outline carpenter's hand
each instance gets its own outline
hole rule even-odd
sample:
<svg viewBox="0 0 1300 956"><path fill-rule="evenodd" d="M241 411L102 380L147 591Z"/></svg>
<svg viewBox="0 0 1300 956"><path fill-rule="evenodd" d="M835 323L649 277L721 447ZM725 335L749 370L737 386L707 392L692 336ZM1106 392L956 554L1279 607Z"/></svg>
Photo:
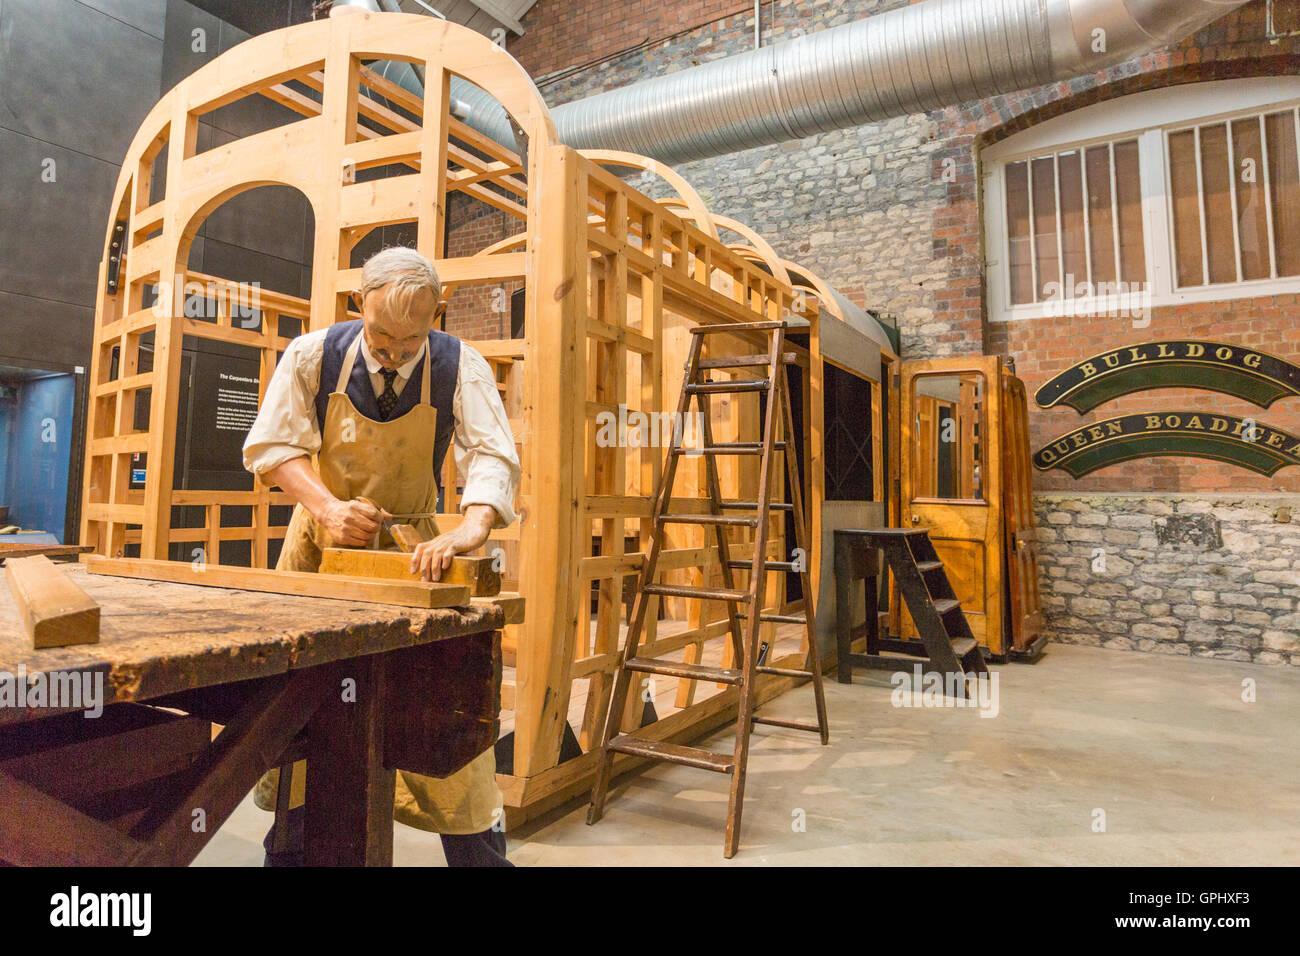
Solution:
<svg viewBox="0 0 1300 956"><path fill-rule="evenodd" d="M336 545L348 547L360 547L369 543L381 527L381 521L392 517L368 501L356 500L345 501L334 499L322 508L316 519Z"/></svg>
<svg viewBox="0 0 1300 956"><path fill-rule="evenodd" d="M487 540L496 513L489 506L469 506L464 520L453 530L440 535L436 539L418 544L412 554L410 569L424 581L438 581L445 570L449 568L455 555L475 550Z"/></svg>

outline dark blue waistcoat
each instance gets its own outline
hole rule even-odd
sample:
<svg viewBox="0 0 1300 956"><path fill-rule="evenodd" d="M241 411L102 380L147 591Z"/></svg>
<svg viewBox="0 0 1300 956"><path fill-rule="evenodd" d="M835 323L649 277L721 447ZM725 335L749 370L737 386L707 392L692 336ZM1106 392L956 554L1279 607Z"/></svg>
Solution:
<svg viewBox="0 0 1300 956"><path fill-rule="evenodd" d="M432 466L440 491L442 465L454 432L453 406L459 371L460 341L455 336L436 330L430 330L426 354L416 365L400 395L392 414L386 419L381 416L364 358L358 353L346 386L346 394L359 413L376 422L393 420L411 411L420 401L424 362L431 360L430 401L437 411L437 424ZM314 401L319 427L323 430L329 395L336 386L346 353L362 329L362 320L352 320L332 325L326 335L318 390Z"/></svg>

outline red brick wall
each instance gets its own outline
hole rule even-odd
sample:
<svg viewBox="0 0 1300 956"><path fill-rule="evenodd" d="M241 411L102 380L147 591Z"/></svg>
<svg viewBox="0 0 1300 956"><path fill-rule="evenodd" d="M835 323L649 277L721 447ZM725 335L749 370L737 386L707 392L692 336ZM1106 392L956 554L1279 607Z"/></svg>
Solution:
<svg viewBox="0 0 1300 956"><path fill-rule="evenodd" d="M509 338L510 330L509 296L523 283L507 282L460 287L450 298L444 327L447 332L468 340ZM525 223L496 209L484 213L449 229L448 257L472 256L495 242L523 231Z"/></svg>
<svg viewBox="0 0 1300 956"><path fill-rule="evenodd" d="M753 4L735 0L622 0L616 3L599 0L540 0L522 20L527 32L521 37L510 36L507 48L533 76L539 76L585 64L620 51L698 27L732 15L752 16Z"/></svg>

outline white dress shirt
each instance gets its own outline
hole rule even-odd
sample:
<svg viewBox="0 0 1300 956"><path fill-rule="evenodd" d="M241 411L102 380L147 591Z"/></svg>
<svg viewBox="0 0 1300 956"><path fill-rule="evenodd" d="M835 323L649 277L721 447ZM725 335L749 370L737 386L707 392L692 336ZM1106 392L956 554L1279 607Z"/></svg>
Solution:
<svg viewBox="0 0 1300 956"><path fill-rule="evenodd" d="M452 404L455 421L452 446L456 467L464 485L459 507L462 515L471 504L489 504L497 513L496 529L508 526L516 519L513 504L521 472L514 441L493 371L482 355L462 340L460 345L457 383ZM244 467L259 477L292 458L315 455L320 449L321 439L315 408L327 329L297 336L287 347L273 375L255 421L249 431L243 447ZM376 396L383 392L382 366L371 353L362 334L360 352ZM420 382L410 383L411 374L427 349L427 340L413 359L399 367L393 388L400 397L405 387L420 388Z"/></svg>

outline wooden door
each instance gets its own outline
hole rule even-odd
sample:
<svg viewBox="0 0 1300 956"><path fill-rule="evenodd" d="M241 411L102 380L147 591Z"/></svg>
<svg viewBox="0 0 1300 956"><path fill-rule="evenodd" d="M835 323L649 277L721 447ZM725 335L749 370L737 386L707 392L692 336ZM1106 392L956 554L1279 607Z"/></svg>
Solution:
<svg viewBox="0 0 1300 956"><path fill-rule="evenodd" d="M926 527L977 639L994 655L1005 655L1003 579L1004 546L1002 473L1003 459L1001 363L999 357L979 356L901 363L900 522L904 527ZM901 631L904 637L915 637L915 628L904 611Z"/></svg>
<svg viewBox="0 0 1300 956"><path fill-rule="evenodd" d="M1035 525L1032 496L1032 472L1028 431L1027 399L1023 383L1016 377L1004 371L1002 378L1002 393L1004 469L1003 497L1007 575L1008 616L1011 650L1026 651L1037 641L1043 630L1043 618L1039 596Z"/></svg>

